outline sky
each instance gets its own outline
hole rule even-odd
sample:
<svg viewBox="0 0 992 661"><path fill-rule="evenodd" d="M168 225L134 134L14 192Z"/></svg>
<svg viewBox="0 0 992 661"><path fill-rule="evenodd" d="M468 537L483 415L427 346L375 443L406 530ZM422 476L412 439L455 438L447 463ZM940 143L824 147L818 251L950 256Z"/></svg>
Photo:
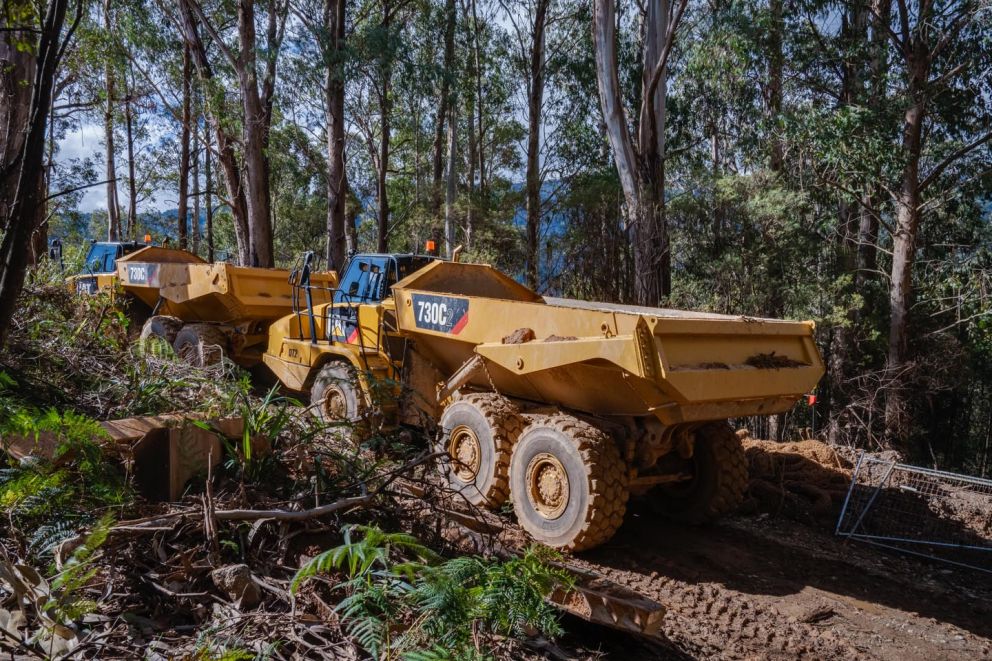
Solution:
<svg viewBox="0 0 992 661"><path fill-rule="evenodd" d="M98 173L98 181L103 181L105 167L103 143L103 126L92 122L84 122L66 132L64 138L58 141L56 161L63 165L67 165L74 159L92 158ZM86 213L98 210L106 210L106 186L101 184L86 189L78 207L79 211ZM163 191L158 193L151 199L140 201L138 212L174 209L177 205L174 192ZM127 199L126 170L127 166L126 153L122 153L118 150L117 160L119 195L121 204L126 205Z"/></svg>

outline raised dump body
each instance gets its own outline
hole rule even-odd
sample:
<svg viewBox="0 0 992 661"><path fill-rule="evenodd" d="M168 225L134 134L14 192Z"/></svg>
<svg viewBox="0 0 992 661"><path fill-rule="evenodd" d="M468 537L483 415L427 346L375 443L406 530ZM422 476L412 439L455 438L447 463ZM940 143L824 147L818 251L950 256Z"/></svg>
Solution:
<svg viewBox="0 0 992 661"><path fill-rule="evenodd" d="M475 354L485 357L486 370L476 370L467 383L525 400L546 403L601 416L656 416L664 425L784 412L815 385L825 370L813 339L813 322L796 322L543 298L489 266L437 261L393 286L399 326L446 376L453 374Z"/></svg>
<svg viewBox="0 0 992 661"><path fill-rule="evenodd" d="M148 306L154 313L142 330L142 338L158 337L168 342L186 360L196 365L211 363L225 355L244 366L252 366L260 361L269 325L274 321L291 313L294 308L294 296L300 291L291 280L291 270L242 267L223 262L210 263L187 251L151 246L117 260L117 276L124 290ZM327 290L336 286L337 276L335 272L310 273L311 282L325 289L315 289L312 294L317 303L329 300Z"/></svg>

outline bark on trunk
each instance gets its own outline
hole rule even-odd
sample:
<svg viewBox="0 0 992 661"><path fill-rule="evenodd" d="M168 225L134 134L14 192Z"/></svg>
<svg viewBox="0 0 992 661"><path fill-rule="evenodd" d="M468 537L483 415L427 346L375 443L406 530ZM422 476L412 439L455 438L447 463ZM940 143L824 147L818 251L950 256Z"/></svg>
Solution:
<svg viewBox="0 0 992 661"><path fill-rule="evenodd" d="M910 305L912 293L912 273L920 215L920 181L919 166L922 132L926 108L923 86L914 85L912 103L905 113L903 136L903 151L905 159L900 188L895 195L896 225L894 237L889 298L890 320L888 358L887 369L891 383L886 399L885 414L886 434L892 445L903 446L908 438L910 417L905 389L906 371L909 366L908 330ZM914 72L913 78L923 85L926 81L925 73Z"/></svg>
<svg viewBox="0 0 992 661"><path fill-rule="evenodd" d="M209 131L204 131L205 142L204 149L205 195L204 201L205 211L205 225L207 249L207 260L212 263L215 258L215 251L213 231L213 184L211 140Z"/></svg>
<svg viewBox="0 0 992 661"><path fill-rule="evenodd" d="M629 132L619 87L616 38L616 11L614 0L594 0L593 37L596 59L597 80L605 127L613 153L625 199L630 240L633 246L634 298L641 305L658 305L661 298L669 294L671 286L671 263L664 195L664 146L666 82L666 54L670 52L667 5L659 0L651 0L647 7L642 78L642 104L640 109L637 150ZM676 16L680 16L685 4L681 2Z"/></svg>
<svg viewBox="0 0 992 661"><path fill-rule="evenodd" d="M104 132L106 152L106 183L108 223L108 241L117 241L120 237L120 211L116 180L114 125L114 108L116 89L112 58L108 56L104 65L105 81ZM111 5L111 0L104 0L103 8L104 20L104 28L107 34L112 34Z"/></svg>
<svg viewBox="0 0 992 661"><path fill-rule="evenodd" d="M387 186L387 177L390 153L391 111L391 97L392 56L386 48L381 57L380 64L381 86L379 90L380 130L380 138L378 158L377 185L378 218L377 235L377 250L382 253L388 252L389 214L389 206ZM392 18L390 4L384 1L381 27L386 35L390 35Z"/></svg>
<svg viewBox="0 0 992 661"><path fill-rule="evenodd" d="M269 179L269 163L267 154L270 120L271 96L259 93L257 68L254 0L239 0L238 29L241 46L237 73L241 92L244 116L242 137L249 233L249 264L258 267L274 267ZM274 8L270 2L267 47L272 49L276 34Z"/></svg>
<svg viewBox="0 0 992 661"><path fill-rule="evenodd" d="M383 79L380 101L381 131L379 150L379 165L377 176L378 223L377 232L377 251L384 253L388 251L389 213L389 206L387 186L387 176L390 151L390 84L388 75Z"/></svg>
<svg viewBox="0 0 992 661"><path fill-rule="evenodd" d="M0 208L4 213L5 232L0 247L0 348L5 343L7 332L25 279L31 237L46 212L44 192L46 130L49 118L55 74L60 63L62 32L69 0L51 0L47 7L37 40L34 34L11 31L0 32L0 81L6 99L22 99L21 90L13 91L17 87L27 87L29 100L25 109L0 110L5 136L14 136L6 139L0 149L4 156L0 186ZM21 54L18 45L26 42L38 44L34 56ZM9 149L8 142L21 145L16 151ZM80 18L82 6L75 17Z"/></svg>
<svg viewBox="0 0 992 661"><path fill-rule="evenodd" d="M445 208L445 254L450 258L456 245L456 230L455 207L457 192L457 106L452 104L448 120L448 144L446 179Z"/></svg>
<svg viewBox="0 0 992 661"><path fill-rule="evenodd" d="M128 161L128 190L129 196L127 225L125 234L127 239L134 239L136 234L137 198L136 166L135 159L133 121L134 117L132 96L133 85L127 85L125 97L125 115Z"/></svg>
<svg viewBox="0 0 992 661"><path fill-rule="evenodd" d="M526 228L527 242L526 265L526 284L533 289L538 288L539 270L539 253L538 248L541 212L540 132L541 126L544 94L545 54L545 38L549 0L538 0L535 8L534 21L532 28L528 88L528 133L526 179Z"/></svg>
<svg viewBox="0 0 992 661"><path fill-rule="evenodd" d="M196 112L192 124L192 157L191 167L192 189L193 211L191 219L191 246L193 254L199 254L201 238L200 225L200 170L199 166L200 158L199 113Z"/></svg>
<svg viewBox="0 0 992 661"><path fill-rule="evenodd" d="M784 164L784 146L780 132L779 123L782 111L784 58L783 45L784 20L783 13L783 0L769 0L770 22L768 33L769 58L768 63L768 109L769 117L772 128L770 162L771 169L776 172L780 172Z"/></svg>
<svg viewBox="0 0 992 661"><path fill-rule="evenodd" d="M451 91L451 81L454 62L454 40L456 21L455 0L446 0L445 9L445 37L438 111L434 134L432 172L432 212L435 217L440 216L441 198L441 185L443 173L446 127L447 117L452 108Z"/></svg>
<svg viewBox="0 0 992 661"><path fill-rule="evenodd" d="M347 253L348 242L345 230L346 179L345 174L344 61L344 49L346 0L326 0L324 7L324 21L329 43L325 56L327 69L325 77L325 92L328 160L327 199L327 237L326 260L329 268L343 269Z"/></svg>
<svg viewBox="0 0 992 661"><path fill-rule="evenodd" d="M188 246L188 195L189 185L191 121L191 98L192 94L191 83L192 74L191 67L190 48L184 48L183 55L181 128L180 135L180 154L178 180L178 198L177 229L178 244L180 249L185 250Z"/></svg>

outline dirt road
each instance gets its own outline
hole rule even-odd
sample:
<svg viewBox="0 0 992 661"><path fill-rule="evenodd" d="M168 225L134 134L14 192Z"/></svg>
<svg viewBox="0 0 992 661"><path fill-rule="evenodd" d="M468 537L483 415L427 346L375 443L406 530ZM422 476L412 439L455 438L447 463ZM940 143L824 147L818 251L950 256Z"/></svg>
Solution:
<svg viewBox="0 0 992 661"><path fill-rule="evenodd" d="M897 661L933 661L939 659L992 659L992 575L936 565L834 538L828 530L765 515L736 517L707 528L695 528L660 520L645 509L635 508L618 535L608 544L581 556L579 563L664 604L668 610L663 626L665 645L675 657L735 659L883 659Z"/></svg>

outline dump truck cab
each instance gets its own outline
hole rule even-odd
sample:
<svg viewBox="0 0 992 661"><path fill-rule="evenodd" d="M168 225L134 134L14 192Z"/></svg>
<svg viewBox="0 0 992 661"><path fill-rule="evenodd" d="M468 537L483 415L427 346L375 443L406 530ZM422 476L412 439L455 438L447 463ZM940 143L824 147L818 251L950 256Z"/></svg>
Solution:
<svg viewBox="0 0 992 661"><path fill-rule="evenodd" d="M294 298L293 313L275 322L270 329L268 350L263 357L265 363L286 387L301 392L310 392L315 403L326 402L317 409L326 420L339 419L342 405L351 418L371 407L374 392L384 383L399 384L399 374L403 367L406 341L399 332L392 290L393 285L438 258L423 255L367 253L353 255L342 270L337 287L327 289L310 280L316 257L308 252L293 273ZM382 400L395 401L397 393L392 392ZM360 388L347 388L346 381ZM328 388L335 391L328 397Z"/></svg>
<svg viewBox="0 0 992 661"><path fill-rule="evenodd" d="M100 292L112 290L117 280L117 260L146 247L146 244L133 241L124 242L116 241L102 242L92 241L81 272L69 278L67 284L70 290L78 294L94 295Z"/></svg>

